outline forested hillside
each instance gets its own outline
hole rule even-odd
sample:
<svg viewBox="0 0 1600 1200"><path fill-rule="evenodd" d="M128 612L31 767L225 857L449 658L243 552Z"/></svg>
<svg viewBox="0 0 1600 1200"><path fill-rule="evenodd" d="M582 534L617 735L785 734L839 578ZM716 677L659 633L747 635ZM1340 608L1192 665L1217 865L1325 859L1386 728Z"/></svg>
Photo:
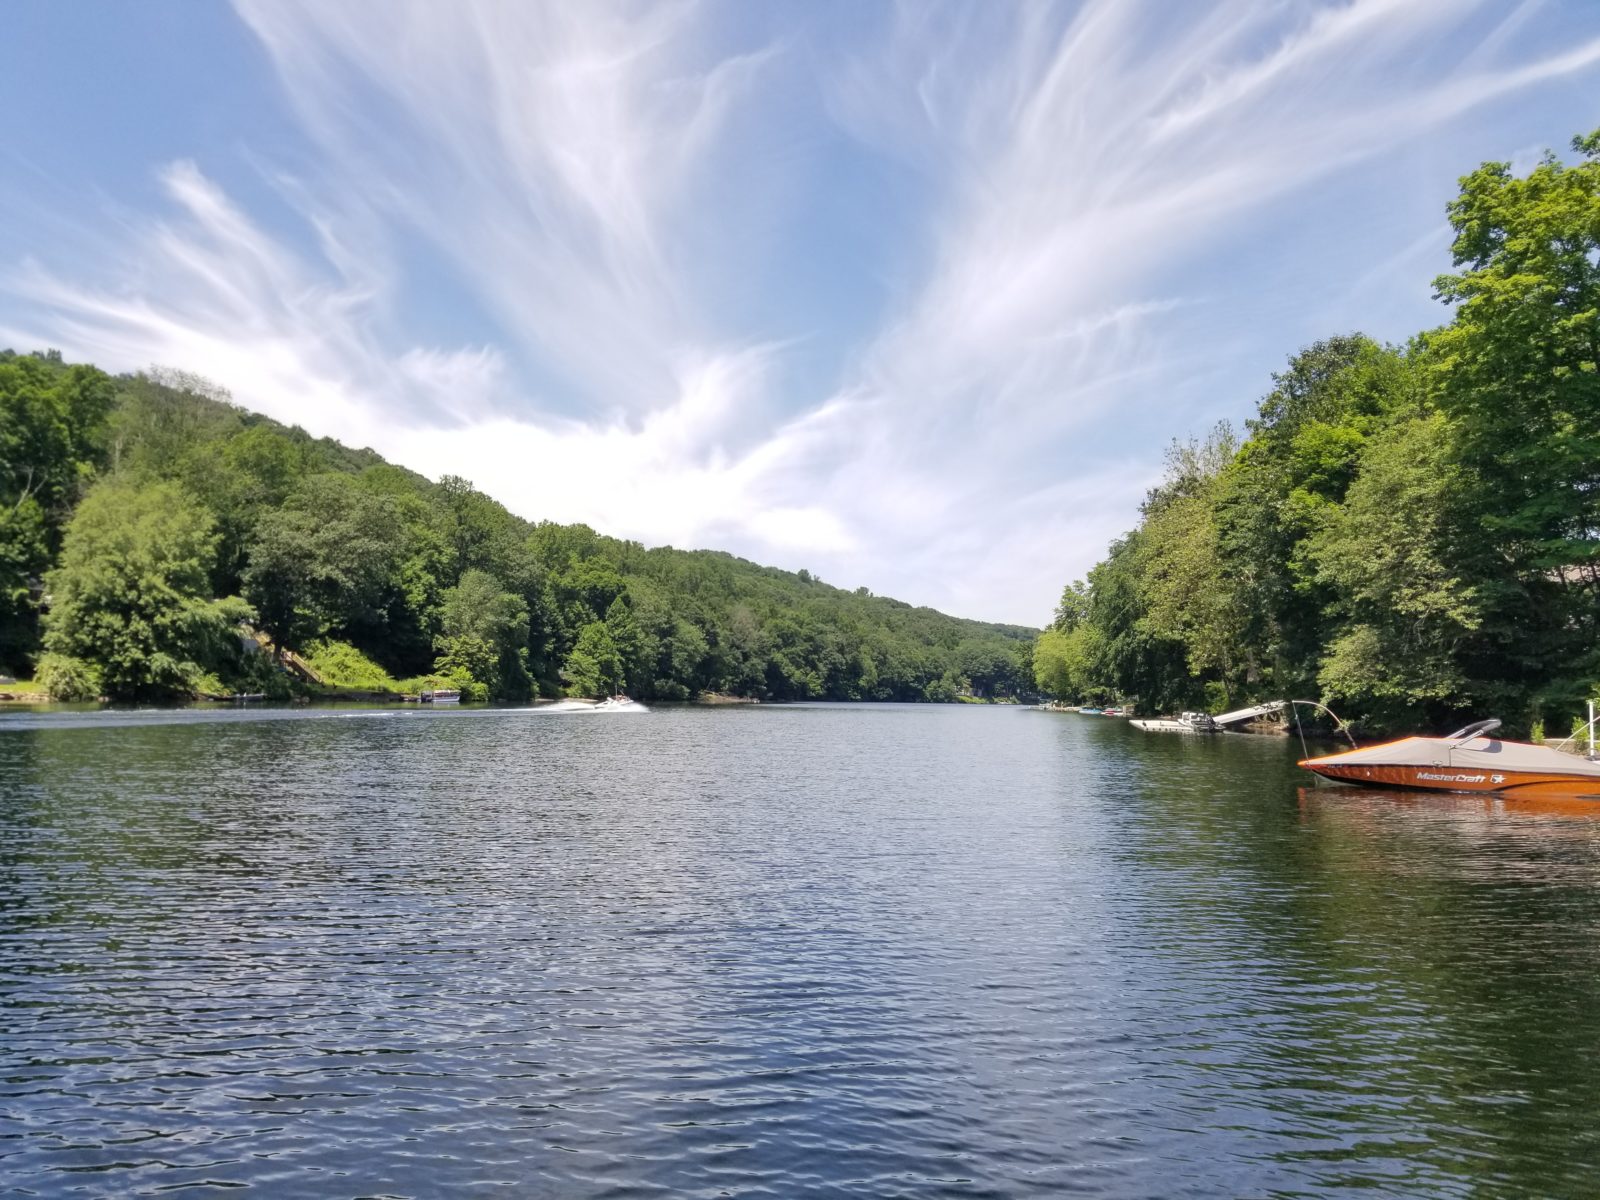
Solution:
<svg viewBox="0 0 1600 1200"><path fill-rule="evenodd" d="M955 700L965 696L1010 697L1030 687L1033 630L967 621L713 552L649 549L577 526L525 522L459 477L432 482L379 458L242 410L204 381L168 372L119 377L47 355L0 352L0 668L36 678L56 696L145 700L245 691L282 695L297 684L276 664L278 650L298 652L329 684L383 690L421 687L432 677L480 697L516 701L536 694L600 695L620 686L641 698L686 698L706 691L772 699ZM265 634L273 650L258 653L241 630Z"/></svg>
<svg viewBox="0 0 1600 1200"><path fill-rule="evenodd" d="M1165 480L1148 494L1138 527L1117 542L1086 580L1071 584L1035 655L1040 686L1060 696L1134 698L1142 708L1172 710L1278 697L1321 698L1372 728L1435 728L1465 713L1502 716L1514 728L1565 734L1585 699L1600 693L1600 140L1599 133L1574 142L1575 166L1548 156L1524 178L1493 162L1465 177L1449 210L1456 272L1435 280L1435 294L1455 309L1450 323L1397 348L1356 335L1330 338L1296 354L1262 401L1242 441L1226 426L1171 449Z"/></svg>

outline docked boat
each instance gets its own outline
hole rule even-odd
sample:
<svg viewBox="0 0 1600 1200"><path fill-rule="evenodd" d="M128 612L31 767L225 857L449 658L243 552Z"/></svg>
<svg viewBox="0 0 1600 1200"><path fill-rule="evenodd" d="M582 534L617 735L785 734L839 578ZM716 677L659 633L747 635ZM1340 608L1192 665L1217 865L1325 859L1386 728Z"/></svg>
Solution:
<svg viewBox="0 0 1600 1200"><path fill-rule="evenodd" d="M1444 738L1414 737L1301 761L1300 766L1330 780L1370 787L1477 793L1495 793L1529 797L1573 797L1600 800L1600 758L1565 752L1546 746L1508 740L1492 736L1502 723L1493 719L1474 723Z"/></svg>
<svg viewBox="0 0 1600 1200"><path fill-rule="evenodd" d="M1139 719L1130 722L1133 727L1149 732L1171 732L1205 734L1224 732L1234 728L1243 728L1264 718L1276 715L1283 711L1289 702L1280 700L1263 703L1232 711L1214 715L1202 712L1184 712L1175 717Z"/></svg>
<svg viewBox="0 0 1600 1200"><path fill-rule="evenodd" d="M1159 718L1137 719L1130 722L1133 727L1148 732L1172 732L1205 734L1222 732L1222 728L1210 714L1199 712L1184 712L1173 718Z"/></svg>
<svg viewBox="0 0 1600 1200"><path fill-rule="evenodd" d="M422 703L445 704L456 704L460 702L461 694L458 689L433 689L423 691L419 698Z"/></svg>

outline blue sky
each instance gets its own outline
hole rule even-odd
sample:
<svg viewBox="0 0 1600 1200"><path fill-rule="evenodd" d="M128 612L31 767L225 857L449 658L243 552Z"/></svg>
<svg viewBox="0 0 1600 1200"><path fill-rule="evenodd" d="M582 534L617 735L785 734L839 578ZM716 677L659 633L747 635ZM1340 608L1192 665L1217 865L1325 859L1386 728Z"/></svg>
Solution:
<svg viewBox="0 0 1600 1200"><path fill-rule="evenodd" d="M1288 354L1319 337L1357 329L1394 341L1445 319L1428 283L1450 264L1444 210L1458 177L1486 158L1524 163L1600 124L1600 4L1592 0L1409 0L889 4L333 2L74 4L27 0L7 5L8 71L0 77L0 345L56 348L115 370L171 365L212 378L246 406L383 453L428 475L463 474L526 517L575 521L652 544L718 548L967 616L1041 624L1060 590L1132 523L1169 440L1247 416Z"/></svg>

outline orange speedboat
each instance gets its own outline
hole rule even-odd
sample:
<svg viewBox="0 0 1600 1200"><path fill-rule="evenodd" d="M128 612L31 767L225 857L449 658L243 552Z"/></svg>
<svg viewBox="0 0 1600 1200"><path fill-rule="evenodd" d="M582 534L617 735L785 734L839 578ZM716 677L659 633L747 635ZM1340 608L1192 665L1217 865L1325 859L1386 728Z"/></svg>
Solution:
<svg viewBox="0 0 1600 1200"><path fill-rule="evenodd" d="M1494 793L1533 797L1573 797L1600 800L1600 759L1562 752L1545 746L1505 740L1490 735L1501 726L1500 720L1487 720L1470 725L1445 738L1411 737L1366 748L1301 761L1299 765L1328 779L1370 787L1459 792Z"/></svg>

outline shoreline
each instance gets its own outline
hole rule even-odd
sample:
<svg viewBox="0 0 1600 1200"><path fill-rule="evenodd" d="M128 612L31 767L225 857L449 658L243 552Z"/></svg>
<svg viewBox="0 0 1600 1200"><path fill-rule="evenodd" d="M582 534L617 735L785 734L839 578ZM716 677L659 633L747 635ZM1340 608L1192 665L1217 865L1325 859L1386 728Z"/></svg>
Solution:
<svg viewBox="0 0 1600 1200"><path fill-rule="evenodd" d="M102 698L83 701L55 701L45 692L0 692L0 713L8 708L119 709L180 709L197 707L262 708L297 708L341 704L382 706L421 705L418 695L353 689L348 691L273 699L257 696L204 696L149 704L118 703ZM688 699L643 701L651 706L720 707L785 706L800 703L852 704L856 705L909 704L924 706L1038 707L1007 700L964 698L953 701L912 701L815 698L807 701L765 699L735 696L722 693L707 693ZM538 696L524 702L506 704L476 701L447 705L452 708L535 707L551 705L583 698Z"/></svg>

